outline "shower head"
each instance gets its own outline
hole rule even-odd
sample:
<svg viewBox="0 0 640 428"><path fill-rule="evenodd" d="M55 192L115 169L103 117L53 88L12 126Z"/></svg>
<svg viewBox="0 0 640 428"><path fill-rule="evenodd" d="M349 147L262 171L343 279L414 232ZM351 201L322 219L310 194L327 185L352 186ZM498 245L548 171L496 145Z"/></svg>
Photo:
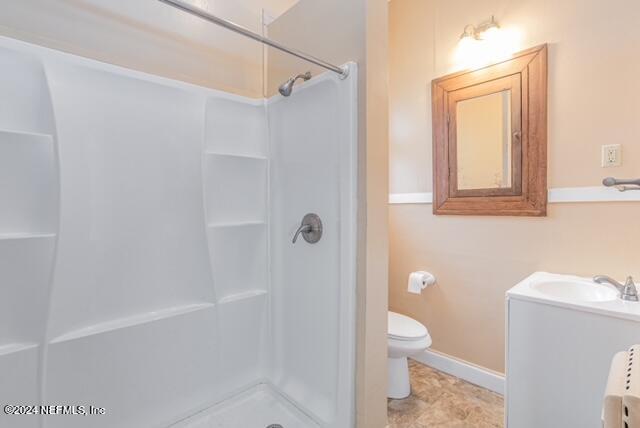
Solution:
<svg viewBox="0 0 640 428"><path fill-rule="evenodd" d="M287 97L291 95L295 82L299 79L306 81L310 80L312 76L310 71L294 76L290 78L284 83L279 87L279 91L282 96Z"/></svg>

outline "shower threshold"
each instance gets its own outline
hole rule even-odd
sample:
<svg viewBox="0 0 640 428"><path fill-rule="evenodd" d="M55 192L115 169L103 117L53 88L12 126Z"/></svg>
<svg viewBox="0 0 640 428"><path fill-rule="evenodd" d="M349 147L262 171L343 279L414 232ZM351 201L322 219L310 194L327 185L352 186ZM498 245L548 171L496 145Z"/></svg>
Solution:
<svg viewBox="0 0 640 428"><path fill-rule="evenodd" d="M267 384L260 384L231 398L202 411L171 426L171 428L244 428L253 427L260 428L274 425L286 428L316 428L320 426L299 410L285 398Z"/></svg>

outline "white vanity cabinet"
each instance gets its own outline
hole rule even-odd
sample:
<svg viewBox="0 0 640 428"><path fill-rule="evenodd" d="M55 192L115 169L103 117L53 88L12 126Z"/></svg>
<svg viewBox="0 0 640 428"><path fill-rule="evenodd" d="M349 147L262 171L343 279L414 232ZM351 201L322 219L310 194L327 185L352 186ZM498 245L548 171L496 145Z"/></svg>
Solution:
<svg viewBox="0 0 640 428"><path fill-rule="evenodd" d="M506 350L507 378L505 401L506 411L506 427L511 428L601 428L602 402L611 360L614 354L640 342L640 303L624 302L617 295L584 278L538 272L525 279L508 292L506 302L507 346Z"/></svg>

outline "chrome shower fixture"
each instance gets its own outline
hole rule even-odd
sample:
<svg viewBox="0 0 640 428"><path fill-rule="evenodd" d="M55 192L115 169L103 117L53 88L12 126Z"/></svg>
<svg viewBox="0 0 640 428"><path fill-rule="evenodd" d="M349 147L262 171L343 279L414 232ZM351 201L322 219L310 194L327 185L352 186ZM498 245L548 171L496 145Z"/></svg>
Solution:
<svg viewBox="0 0 640 428"><path fill-rule="evenodd" d="M303 79L303 81L309 81L312 77L311 72L309 71L303 74L299 74L290 78L284 83L279 87L279 91L282 96L287 97L291 95L295 82L299 79Z"/></svg>
<svg viewBox="0 0 640 428"><path fill-rule="evenodd" d="M603 185L607 187L614 187L622 192L630 190L640 190L640 179L617 179L613 177L606 177L602 182Z"/></svg>

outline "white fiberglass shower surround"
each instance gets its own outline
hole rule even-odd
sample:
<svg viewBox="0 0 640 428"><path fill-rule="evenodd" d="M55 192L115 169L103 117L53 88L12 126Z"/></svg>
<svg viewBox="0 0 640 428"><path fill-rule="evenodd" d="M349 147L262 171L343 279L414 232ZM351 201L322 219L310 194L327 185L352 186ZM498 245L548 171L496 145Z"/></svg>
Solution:
<svg viewBox="0 0 640 428"><path fill-rule="evenodd" d="M285 428L353 426L354 410L356 191L356 65L348 64L348 78L329 71L295 87L292 96L255 100L145 74L0 37L0 311L0 402L4 405L86 406L104 415L10 415L0 411L0 427L87 428L203 427L258 428L278 423ZM324 225L322 240L312 245L301 239L292 244L293 235L306 213L317 213Z"/></svg>

